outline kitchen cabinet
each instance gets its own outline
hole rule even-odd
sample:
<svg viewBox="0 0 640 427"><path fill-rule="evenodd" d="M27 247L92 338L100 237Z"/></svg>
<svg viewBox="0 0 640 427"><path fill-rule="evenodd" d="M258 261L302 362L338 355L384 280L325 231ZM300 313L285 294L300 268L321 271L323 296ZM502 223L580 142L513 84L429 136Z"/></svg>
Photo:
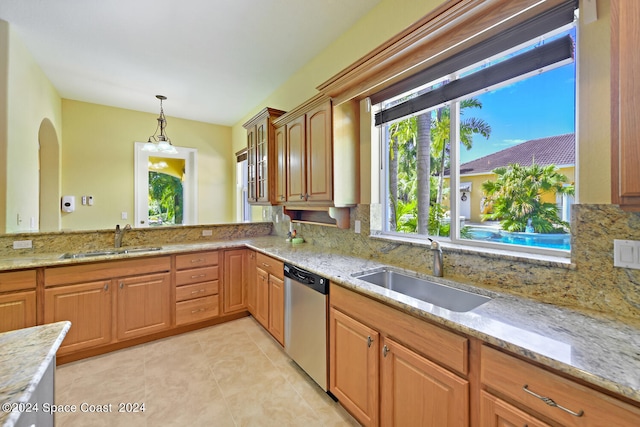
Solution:
<svg viewBox="0 0 640 427"><path fill-rule="evenodd" d="M432 324L428 323L338 286L332 285L330 292L330 390L344 407L364 426L409 426L414 425L440 427L469 425L469 408L470 384L466 376L468 372L468 339Z"/></svg>
<svg viewBox="0 0 640 427"><path fill-rule="evenodd" d="M275 197L275 161L274 129L272 120L285 113L282 111L269 108L265 108L259 113L242 126L247 130L248 187L248 199L249 203L258 204L271 204L276 202Z"/></svg>
<svg viewBox="0 0 640 427"><path fill-rule="evenodd" d="M36 274L35 270L20 271L0 273L0 332L5 332L11 330L19 329L36 325Z"/></svg>
<svg viewBox="0 0 640 427"><path fill-rule="evenodd" d="M275 142L276 160L275 183L275 197L274 202L277 204L283 204L287 199L287 158L286 135L286 125L282 125L275 128Z"/></svg>
<svg viewBox="0 0 640 427"><path fill-rule="evenodd" d="M611 119L612 203L620 205L623 209L631 211L640 211L640 146L640 125L637 119L639 113L638 106L640 102L640 84L637 78L637 71L640 67L640 32L636 31L640 23L640 3L635 1L611 0Z"/></svg>
<svg viewBox="0 0 640 427"><path fill-rule="evenodd" d="M246 300L247 302L247 286L246 253L245 249L239 249L224 251L223 309L223 313L226 314L247 309Z"/></svg>
<svg viewBox="0 0 640 427"><path fill-rule="evenodd" d="M304 203L319 204L331 204L333 200L333 185L332 116L332 107L330 99L326 99L303 114L286 124L287 164L287 204Z"/></svg>
<svg viewBox="0 0 640 427"><path fill-rule="evenodd" d="M176 289L176 299L175 308L176 326L192 323L216 317L220 312L219 303L219 251L203 251L199 252L176 255L175 261L176 275L175 281Z"/></svg>
<svg viewBox="0 0 640 427"><path fill-rule="evenodd" d="M282 345L284 345L284 263L261 253L256 253L256 283L257 295L256 312L255 319Z"/></svg>
<svg viewBox="0 0 640 427"><path fill-rule="evenodd" d="M108 344L112 341L112 283L109 279L91 282L84 282L45 289L44 297L45 301L44 318L45 323L52 323L67 320L72 324L63 342L58 351L58 355L62 355L88 348Z"/></svg>
<svg viewBox="0 0 640 427"><path fill-rule="evenodd" d="M170 273L165 273L118 279L117 292L117 339L120 341L146 335L168 329L171 325L170 300Z"/></svg>
<svg viewBox="0 0 640 427"><path fill-rule="evenodd" d="M256 251L247 249L247 309L251 315L255 317L256 313L257 297L257 285L256 256Z"/></svg>
<svg viewBox="0 0 640 427"><path fill-rule="evenodd" d="M517 426L540 427L550 427L549 425L541 421L496 397L482 390L481 395L481 425L487 427L504 427Z"/></svg>
<svg viewBox="0 0 640 427"><path fill-rule="evenodd" d="M169 297L170 270L171 264L170 257L166 256L93 263L48 268L44 270L44 323L50 323L66 320L71 321L72 325L58 352L59 356L144 335L170 328Z"/></svg>
<svg viewBox="0 0 640 427"><path fill-rule="evenodd" d="M504 425L497 422L501 419L533 419L530 425L545 425L543 421L553 425L560 425L570 427L586 427L607 426L628 427L640 425L640 409L623 402L496 349L483 345L481 351L481 380L484 391L481 403L481 412L482 426ZM517 406L522 411L517 411L513 406ZM504 402L497 399L498 395Z"/></svg>
<svg viewBox="0 0 640 427"><path fill-rule="evenodd" d="M330 390L342 405L361 423L366 426L378 425L379 401L378 387L379 379L378 369L379 359L379 335L377 331L363 324L332 307L330 311L330 323L329 327L330 345Z"/></svg>

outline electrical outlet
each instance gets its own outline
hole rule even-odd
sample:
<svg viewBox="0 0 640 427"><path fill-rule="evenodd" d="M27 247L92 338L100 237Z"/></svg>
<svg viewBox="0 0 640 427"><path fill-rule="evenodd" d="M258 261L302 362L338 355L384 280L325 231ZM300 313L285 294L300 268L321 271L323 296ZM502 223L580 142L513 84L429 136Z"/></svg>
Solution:
<svg viewBox="0 0 640 427"><path fill-rule="evenodd" d="M13 249L30 249L33 247L32 244L32 240L22 240L18 241L14 241L13 244Z"/></svg>
<svg viewBox="0 0 640 427"><path fill-rule="evenodd" d="M202 235L203 237L212 236L212 230L202 230Z"/></svg>
<svg viewBox="0 0 640 427"><path fill-rule="evenodd" d="M361 221L359 220L355 220L354 229L355 233L361 233Z"/></svg>

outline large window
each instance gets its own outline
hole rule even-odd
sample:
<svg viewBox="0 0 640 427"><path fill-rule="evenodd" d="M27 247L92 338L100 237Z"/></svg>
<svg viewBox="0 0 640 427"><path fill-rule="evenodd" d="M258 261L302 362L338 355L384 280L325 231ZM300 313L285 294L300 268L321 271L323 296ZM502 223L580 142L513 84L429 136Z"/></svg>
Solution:
<svg viewBox="0 0 640 427"><path fill-rule="evenodd" d="M562 24L549 30L549 19L538 19L498 36L494 40L424 72L421 85L377 101L375 119L383 151L381 180L382 232L400 237L449 239L453 242L479 246L495 246L529 252L568 255L570 238L570 208L575 192L576 67L574 57L576 39L573 9ZM523 33L526 26L535 36L525 41L517 40L513 33Z"/></svg>

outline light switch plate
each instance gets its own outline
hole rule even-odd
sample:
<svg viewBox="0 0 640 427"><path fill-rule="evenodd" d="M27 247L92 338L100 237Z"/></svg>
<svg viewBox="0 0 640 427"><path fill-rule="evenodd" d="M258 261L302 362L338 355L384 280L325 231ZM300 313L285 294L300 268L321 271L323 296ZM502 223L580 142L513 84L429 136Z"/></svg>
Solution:
<svg viewBox="0 0 640 427"><path fill-rule="evenodd" d="M614 242L614 267L620 267L636 269L640 269L640 241L626 240L616 240Z"/></svg>

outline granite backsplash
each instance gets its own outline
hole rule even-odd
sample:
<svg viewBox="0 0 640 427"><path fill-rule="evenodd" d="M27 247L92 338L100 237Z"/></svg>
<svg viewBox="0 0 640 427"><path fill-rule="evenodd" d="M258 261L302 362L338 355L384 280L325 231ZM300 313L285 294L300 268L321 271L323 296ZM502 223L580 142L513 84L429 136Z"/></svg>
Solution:
<svg viewBox="0 0 640 427"><path fill-rule="evenodd" d="M485 288L513 294L546 303L558 305L640 326L640 270L613 267L613 239L640 240L640 213L626 213L614 205L574 205L572 211L571 264L540 260L530 261L517 256L507 257L449 248L444 248L444 275L449 279ZM406 244L370 237L370 205L360 205L351 209L351 229L347 230L308 224L295 223L294 227L307 244L323 246L334 251L366 258L371 258L403 268L431 274L432 254L424 245ZM269 212L274 220L274 233L285 237L289 229L288 217L282 215L282 209L278 207L268 207ZM355 219L361 221L361 234L356 234L354 230Z"/></svg>

